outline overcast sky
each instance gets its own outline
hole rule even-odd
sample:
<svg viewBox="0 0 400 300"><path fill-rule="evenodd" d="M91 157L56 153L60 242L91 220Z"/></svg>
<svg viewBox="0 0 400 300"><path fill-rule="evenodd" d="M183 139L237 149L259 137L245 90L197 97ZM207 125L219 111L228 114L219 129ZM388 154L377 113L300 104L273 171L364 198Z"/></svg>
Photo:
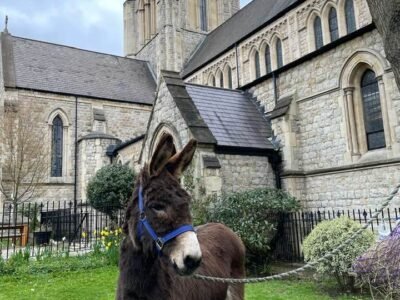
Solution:
<svg viewBox="0 0 400 300"><path fill-rule="evenodd" d="M123 32L122 23L122 12L124 0L1 0L0 5L0 32L4 29L5 14L9 16L8 30L13 35L77 47L102 52L122 55ZM240 0L242 6L251 1L249 0Z"/></svg>

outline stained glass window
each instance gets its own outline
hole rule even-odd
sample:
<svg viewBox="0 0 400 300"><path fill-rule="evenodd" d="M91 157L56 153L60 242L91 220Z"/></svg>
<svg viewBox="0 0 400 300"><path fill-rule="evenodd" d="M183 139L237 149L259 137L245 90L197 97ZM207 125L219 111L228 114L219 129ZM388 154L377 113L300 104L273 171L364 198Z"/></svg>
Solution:
<svg viewBox="0 0 400 300"><path fill-rule="evenodd" d="M345 13L347 32L348 34L354 32L356 29L355 13L354 9L354 5L353 0L346 0L345 5Z"/></svg>
<svg viewBox="0 0 400 300"><path fill-rule="evenodd" d="M260 52L256 51L254 57L255 76L257 78L259 78L261 76L260 67L260 60L259 53Z"/></svg>
<svg viewBox="0 0 400 300"><path fill-rule="evenodd" d="M315 48L318 49L322 47L323 45L323 38L322 25L320 17L316 17L314 21L314 30L315 44Z"/></svg>
<svg viewBox="0 0 400 300"><path fill-rule="evenodd" d="M336 9L332 7L329 12L329 26L331 42L332 42L338 39L339 37L338 22L337 18L337 14Z"/></svg>
<svg viewBox="0 0 400 300"><path fill-rule="evenodd" d="M384 128L382 116L381 106L378 82L375 73L371 70L367 70L364 74L361 81L362 101L363 103L364 119L367 141L368 150L383 148L386 146L385 141Z"/></svg>
<svg viewBox="0 0 400 300"><path fill-rule="evenodd" d="M63 124L62 120L60 116L56 116L53 121L52 132L52 146L51 169L51 176L54 177L61 177L62 175L63 150Z"/></svg>
<svg viewBox="0 0 400 300"><path fill-rule="evenodd" d="M228 84L228 88L231 89L233 88L232 77L232 71L230 66L228 66L227 69L227 76Z"/></svg>
<svg viewBox="0 0 400 300"><path fill-rule="evenodd" d="M277 67L279 68L283 66L283 58L282 47L282 43L280 39L278 39L276 43L276 47L277 61Z"/></svg>
<svg viewBox="0 0 400 300"><path fill-rule="evenodd" d="M208 30L207 13L207 0L199 0L200 2L200 27L202 31L206 31Z"/></svg>
<svg viewBox="0 0 400 300"><path fill-rule="evenodd" d="M270 49L268 45L267 45L265 49L265 61L266 69L266 73L270 73L271 71L271 60Z"/></svg>

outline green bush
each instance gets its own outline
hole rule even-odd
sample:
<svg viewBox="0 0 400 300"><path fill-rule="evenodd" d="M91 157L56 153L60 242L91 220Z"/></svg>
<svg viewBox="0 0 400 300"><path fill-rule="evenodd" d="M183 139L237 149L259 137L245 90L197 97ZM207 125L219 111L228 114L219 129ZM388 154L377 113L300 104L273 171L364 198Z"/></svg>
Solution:
<svg viewBox="0 0 400 300"><path fill-rule="evenodd" d="M125 204L132 194L134 189L135 173L127 166L125 166L118 164L106 166L100 169L90 181L87 188L87 197L91 205L96 209L103 212L111 217L112 219L115 218L115 214L119 209L123 208Z"/></svg>
<svg viewBox="0 0 400 300"><path fill-rule="evenodd" d="M275 235L279 217L279 213L296 211L300 208L300 204L295 198L280 190L263 188L259 188L243 192L238 192L224 195L209 205L210 220L223 223L229 227L239 235L243 241L248 252L257 255L267 255L269 248L269 244Z"/></svg>
<svg viewBox="0 0 400 300"><path fill-rule="evenodd" d="M304 241L303 246L303 250L306 262L314 262L340 245L346 240L355 232L361 228L360 224L346 217L342 217L337 219L329 221L324 221L317 225L315 228ZM353 283L352 277L348 276L352 264L358 256L365 252L374 242L374 236L372 232L368 230L364 230L361 234L356 237L352 242L348 244L337 254L322 262L317 265L317 271L323 275L334 276L342 288L348 287L352 287Z"/></svg>

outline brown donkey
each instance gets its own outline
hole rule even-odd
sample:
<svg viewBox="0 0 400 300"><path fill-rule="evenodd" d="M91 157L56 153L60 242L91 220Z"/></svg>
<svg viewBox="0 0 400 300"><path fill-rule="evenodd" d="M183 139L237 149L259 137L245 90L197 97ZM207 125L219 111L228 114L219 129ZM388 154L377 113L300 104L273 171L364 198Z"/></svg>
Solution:
<svg viewBox="0 0 400 300"><path fill-rule="evenodd" d="M198 227L196 231L191 227L192 219L189 209L190 197L180 185L179 178L182 173L190 163L193 157L197 143L192 139L181 152L175 154L172 136L166 134L161 139L155 151L149 166L145 166L139 176L133 199L128 205L126 213L126 221L123 228L128 237L122 242L119 267L120 271L117 294L117 299L164 300L235 300L244 299L244 285L232 285L202 281L186 276L191 274L195 271L201 274L222 277L241 278L245 276L244 260L245 250L243 244L236 234L222 224L211 223Z"/></svg>

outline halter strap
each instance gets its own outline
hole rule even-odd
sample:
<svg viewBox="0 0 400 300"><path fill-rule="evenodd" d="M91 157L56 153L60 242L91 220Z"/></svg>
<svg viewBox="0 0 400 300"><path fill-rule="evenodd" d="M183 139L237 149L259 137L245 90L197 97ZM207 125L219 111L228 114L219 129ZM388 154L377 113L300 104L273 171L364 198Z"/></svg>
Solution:
<svg viewBox="0 0 400 300"><path fill-rule="evenodd" d="M194 226L190 225L183 225L179 227L168 233L162 237L158 236L157 234L151 226L146 217L145 212L143 194L143 189L141 185L139 187L138 201L139 209L139 217L138 232L137 232L139 240L140 240L143 234L143 226L154 241L158 254L161 255L164 245L174 239L178 236L186 232L192 231L195 232Z"/></svg>

